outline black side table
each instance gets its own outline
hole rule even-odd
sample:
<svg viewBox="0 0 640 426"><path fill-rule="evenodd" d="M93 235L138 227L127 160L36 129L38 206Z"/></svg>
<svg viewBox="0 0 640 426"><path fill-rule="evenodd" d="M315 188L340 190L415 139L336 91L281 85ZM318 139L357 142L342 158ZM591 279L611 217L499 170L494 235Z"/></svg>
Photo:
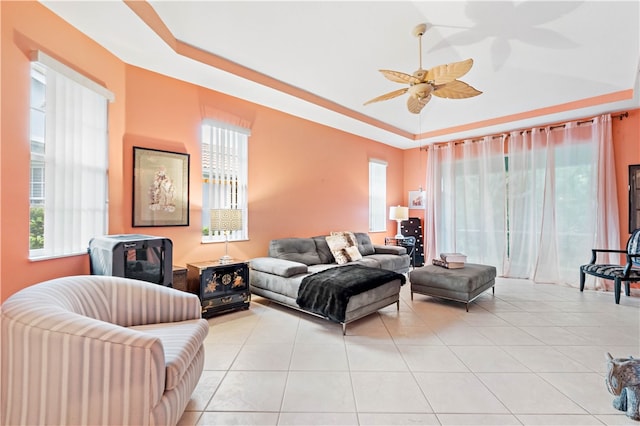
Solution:
<svg viewBox="0 0 640 426"><path fill-rule="evenodd" d="M403 239L392 237L385 237L385 245L395 245L405 247L407 251L407 253L410 257L411 261L410 262L411 267L415 268L415 254L416 238L411 236L407 237L401 238Z"/></svg>
<svg viewBox="0 0 640 426"><path fill-rule="evenodd" d="M221 263L217 261L204 261L204 262L187 263L187 280L189 292L197 294L201 301L203 318L207 318L216 314L229 311L249 308L251 297L249 286L249 274L248 263L244 261L233 261L229 263Z"/></svg>

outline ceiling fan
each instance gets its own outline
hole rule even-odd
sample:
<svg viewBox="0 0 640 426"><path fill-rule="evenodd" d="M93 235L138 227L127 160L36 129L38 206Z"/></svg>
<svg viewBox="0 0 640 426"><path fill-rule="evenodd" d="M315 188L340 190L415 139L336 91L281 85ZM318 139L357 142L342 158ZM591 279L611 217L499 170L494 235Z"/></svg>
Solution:
<svg viewBox="0 0 640 426"><path fill-rule="evenodd" d="M411 113L419 114L422 109L431 99L432 95L443 98L458 99L473 97L482 93L466 83L458 80L470 70L474 60L470 58L463 61L437 66L427 70L422 69L422 37L426 31L426 24L422 23L416 26L413 31L413 35L419 38L419 69L411 75L397 71L387 70L379 70L388 80L409 85L409 87L397 90L374 98L364 103L365 106L371 103L392 99L408 92L407 108Z"/></svg>

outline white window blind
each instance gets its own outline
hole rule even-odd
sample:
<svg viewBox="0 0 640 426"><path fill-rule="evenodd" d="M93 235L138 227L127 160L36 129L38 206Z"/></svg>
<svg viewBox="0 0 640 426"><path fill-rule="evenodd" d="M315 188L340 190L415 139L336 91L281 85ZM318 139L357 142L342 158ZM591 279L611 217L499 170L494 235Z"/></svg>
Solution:
<svg viewBox="0 0 640 426"><path fill-rule="evenodd" d="M201 139L203 185L202 216L203 242L225 241L225 235L220 231L212 231L210 225L211 209L240 209L242 213L242 229L229 232L228 240L239 240L248 239L247 189L248 171L248 140L251 130L229 124L208 119L203 122Z"/></svg>
<svg viewBox="0 0 640 426"><path fill-rule="evenodd" d="M35 259L86 253L87 244L92 237L106 234L108 219L107 194L108 142L107 115L107 98L113 99L113 95L104 87L99 93L93 90L97 84L92 81L91 88L84 84L88 80L76 72L47 56L45 62L33 62L31 67L30 128L31 149L30 214L30 258Z"/></svg>
<svg viewBox="0 0 640 426"><path fill-rule="evenodd" d="M369 232L375 232L386 231L386 175L387 163L380 160L371 159L369 162Z"/></svg>

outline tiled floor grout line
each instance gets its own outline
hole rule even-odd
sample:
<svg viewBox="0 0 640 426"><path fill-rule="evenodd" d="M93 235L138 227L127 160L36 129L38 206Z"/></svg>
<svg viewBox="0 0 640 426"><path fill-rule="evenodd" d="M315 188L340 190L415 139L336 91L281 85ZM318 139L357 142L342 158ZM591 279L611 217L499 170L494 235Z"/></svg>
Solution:
<svg viewBox="0 0 640 426"><path fill-rule="evenodd" d="M518 418L504 403L481 379L470 367L470 366L466 364L464 360L459 357L453 350L453 353L458 359L469 371L478 381L482 386L498 400L508 413L516 418L518 422L522 424L522 423ZM434 414L438 420L438 421L442 426L442 421L438 415L435 411L433 405L429 400L426 394L424 394L424 390L419 386L425 398L429 403L432 409ZM480 306L485 312L489 312L482 306ZM500 347L492 341L495 347ZM413 312L413 308L410 304L410 308ZM449 346L451 345L445 345L450 349ZM410 369L413 375L414 372ZM498 414L503 414L501 413L495 413ZM434 333L437 335L437 332Z"/></svg>
<svg viewBox="0 0 640 426"><path fill-rule="evenodd" d="M431 389L428 394L416 375L422 370L412 368L417 359L410 361L408 347L442 347L447 349L466 370L465 374L471 374L488 394L504 408L506 412L488 413L481 411L469 416L508 416L519 424L527 424L537 418L564 418L568 421L580 421L580 415L586 421L591 420L603 425L610 421L622 421L624 414L600 410L603 400L595 399L597 392L584 394L570 390L582 381L577 376L571 379L571 374L588 373L591 381L606 375L596 363L596 350L610 347L631 350L638 345L638 339L619 330L610 337L603 334L603 329L612 323L632 333L639 331L634 319L640 305L635 299L627 300L626 306L610 307L605 304L613 302L611 294L603 295L578 293L579 297L573 298L577 289L564 290L560 288L524 284L520 286L519 281L514 281L513 286L506 291L511 282L507 280L500 284L505 288L504 294L486 295L473 302L468 313L461 313L456 304L423 298L411 302L406 288L400 298L400 311L382 309L368 320L362 322L363 329L356 323L346 330L354 333L351 339L343 337L334 342L341 344L354 405L355 424L363 425L372 420L398 416L399 412L393 410L386 413L365 411L363 407L358 407L357 396L363 397L356 388L354 378L353 362L357 360L374 361L378 355L384 363L397 353L404 364L402 371L407 371L420 392L421 397L431 406L431 412L423 414L432 417L437 424L450 424L451 420L469 418L465 411L437 411L428 395L436 396ZM224 422L234 419L258 419L261 412L274 416L276 424L294 421L298 418L310 418L311 413L293 411L284 416L285 401L292 372L338 372L343 370L316 368L304 367L293 369L297 349L315 342L307 336L301 337L303 332L312 332L316 329L334 331L341 334L341 330L303 316L304 314L284 310L268 311L274 307L268 302L256 304L253 314L257 317L251 318L238 316L240 327L245 336L238 340L237 348L224 370L209 370L222 374L203 408L191 417L191 421L205 423L204 415L223 385L233 367L254 336L259 338L253 342L257 346L269 343L267 336L253 335L259 327L267 332L278 329L277 322L282 321L285 325L290 321L296 321L286 370L260 369L264 371L279 371L284 373L284 384L278 409L270 410L249 411L245 410L216 411L211 409L208 419L219 419ZM472 349L460 350L454 349L476 346L472 343L464 344L465 333L477 333L479 337L472 340L487 348L486 354L496 353L510 364L512 359L524 367L522 373L540 381L540 386L552 389L564 398L567 404L573 404L585 414L554 414L520 402L509 397L505 403L499 396L508 394L496 387L498 377L487 382L482 380L500 372L483 371L484 364L492 370L487 357L478 364L471 365L464 361L469 358ZM379 352L371 351L374 358L370 358L367 351L350 349L350 345L363 345L390 344L389 348ZM529 347L541 350L540 354L551 358L543 358L532 365L533 355L523 360L515 354L522 353ZM211 327L224 326L228 322L228 328L219 331L228 336L235 320L231 317L229 321L211 320ZM396 369L374 364L370 370L361 370L371 374L397 372ZM338 412L325 412L321 410L325 419L334 418L349 419ZM414 345L406 343L415 332L426 340ZM552 361L557 357L567 363L555 370ZM490 335L492 327L506 328L498 334ZM536 316L543 320L546 315L548 320L542 325L535 325ZM597 316L597 320L591 320L582 325L580 318L590 319L588 315ZM530 410L513 410L514 407L534 408ZM596 400L595 407L583 405ZM407 314L407 323L402 321L403 312ZM529 344L529 337L540 344ZM570 341L562 341L563 336L570 337ZM393 347L393 355L385 353ZM293 407L293 400L288 403L287 408ZM516 377L517 373L506 372L501 374L512 374ZM578 355L572 355L573 347ZM604 325L600 326L597 321L602 321ZM384 335L384 342L378 339ZM371 401L367 400L367 404L371 407ZM422 333L421 328L430 334ZM561 376L568 373L567 379ZM511 380L507 375L504 380ZM418 348L415 353L420 356ZM517 340L511 343L514 336ZM516 369L521 369L514 363ZM510 383L506 381L501 386Z"/></svg>

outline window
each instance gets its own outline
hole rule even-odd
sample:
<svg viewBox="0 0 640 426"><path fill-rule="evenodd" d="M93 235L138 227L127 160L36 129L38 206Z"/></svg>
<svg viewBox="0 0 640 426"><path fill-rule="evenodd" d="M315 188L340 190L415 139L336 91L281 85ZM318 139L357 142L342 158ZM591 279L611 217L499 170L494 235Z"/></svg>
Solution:
<svg viewBox="0 0 640 426"><path fill-rule="evenodd" d="M31 66L30 117L30 247L29 258L35 259L86 253L87 244L92 237L106 233L108 212L107 203L107 101L114 98L108 90L40 52L36 52Z"/></svg>
<svg viewBox="0 0 640 426"><path fill-rule="evenodd" d="M228 240L239 240L248 239L247 212L248 149L249 129L211 120L205 120L202 125L201 143L203 188L202 211L202 242L208 242L225 241L225 235L220 231L213 231L210 226L211 214L211 209L239 209L242 213L242 229L229 232Z"/></svg>
<svg viewBox="0 0 640 426"><path fill-rule="evenodd" d="M380 160L371 159L369 162L369 232L379 232L386 231L386 173L387 163Z"/></svg>
<svg viewBox="0 0 640 426"><path fill-rule="evenodd" d="M611 136L610 116L603 115L584 122L571 122L558 126L511 132L496 143L488 136L478 141L451 143L429 150L428 165L434 207L430 217L431 225L435 230L428 243L429 257L437 257L441 251L460 251L469 255L469 261L496 265L499 275L512 278L527 278L537 282L575 285L576 272L592 247L619 247L618 234L606 231L618 228L618 218Z"/></svg>

